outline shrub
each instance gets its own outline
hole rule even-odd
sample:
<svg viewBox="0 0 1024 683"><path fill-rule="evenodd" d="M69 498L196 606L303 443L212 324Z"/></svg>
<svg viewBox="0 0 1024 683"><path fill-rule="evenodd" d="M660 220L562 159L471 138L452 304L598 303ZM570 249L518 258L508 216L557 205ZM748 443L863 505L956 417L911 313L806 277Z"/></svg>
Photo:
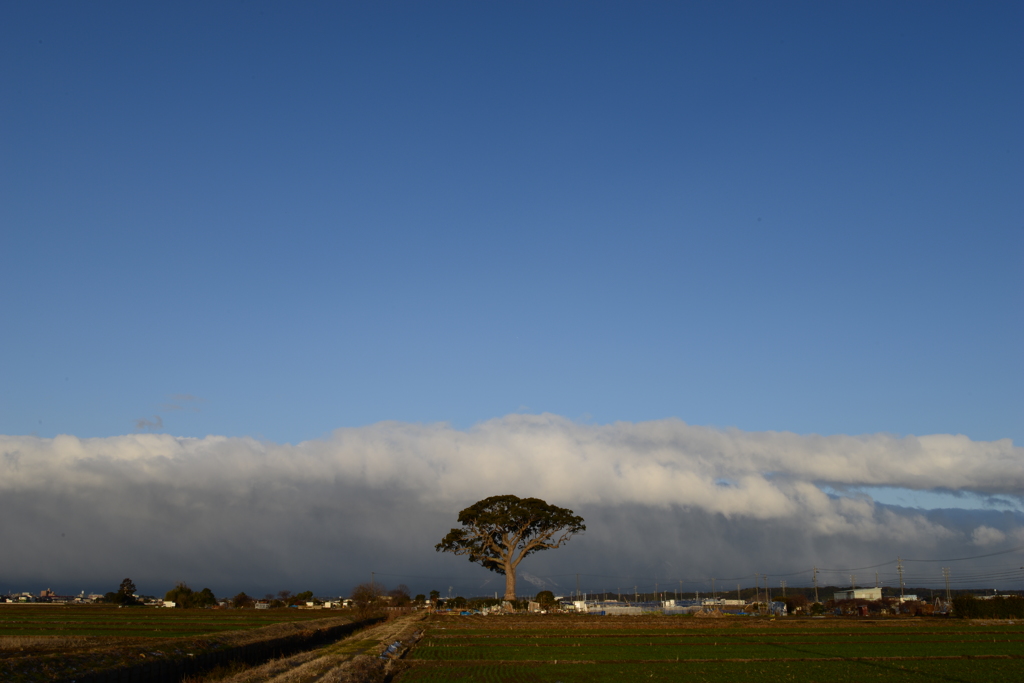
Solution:
<svg viewBox="0 0 1024 683"><path fill-rule="evenodd" d="M793 614L797 612L798 609L806 610L809 602L806 596L802 594L793 594L785 598L785 602L788 614Z"/></svg>
<svg viewBox="0 0 1024 683"><path fill-rule="evenodd" d="M972 595L962 595L953 598L952 603L953 616L970 619L979 618L1002 619L1017 619L1024 618L1024 598L1017 596L999 597L981 601Z"/></svg>

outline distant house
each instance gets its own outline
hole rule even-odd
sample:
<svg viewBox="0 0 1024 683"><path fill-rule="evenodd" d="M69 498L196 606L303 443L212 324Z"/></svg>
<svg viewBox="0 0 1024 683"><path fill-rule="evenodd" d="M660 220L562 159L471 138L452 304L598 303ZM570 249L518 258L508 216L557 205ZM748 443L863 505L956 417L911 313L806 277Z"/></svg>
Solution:
<svg viewBox="0 0 1024 683"><path fill-rule="evenodd" d="M853 600L857 599L868 600L881 600L882 596L882 590L879 586L874 588L852 589L851 590L834 592L834 601Z"/></svg>

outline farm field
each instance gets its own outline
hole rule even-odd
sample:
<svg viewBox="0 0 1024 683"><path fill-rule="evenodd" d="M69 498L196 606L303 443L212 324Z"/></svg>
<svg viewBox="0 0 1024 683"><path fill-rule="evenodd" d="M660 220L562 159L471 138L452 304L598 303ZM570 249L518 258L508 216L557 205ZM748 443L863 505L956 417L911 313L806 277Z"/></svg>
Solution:
<svg viewBox="0 0 1024 683"><path fill-rule="evenodd" d="M733 681L753 677L765 681L887 681L934 680L971 682L1024 679L1024 624L937 619L782 619L774 621L741 617L716 619L659 616L635 617L567 615L462 617L434 614L425 626L425 635L407 659L407 667L395 683L462 681L516 682L520 681L583 682L645 680Z"/></svg>
<svg viewBox="0 0 1024 683"><path fill-rule="evenodd" d="M269 610L189 610L92 606L6 606L0 607L0 680L21 683L78 679L88 674L95 680L118 680L117 669L145 670L152 680L175 680L176 672L197 673L212 666L225 665L240 659L250 664L323 645L360 628L348 613L291 609Z"/></svg>
<svg viewBox="0 0 1024 683"><path fill-rule="evenodd" d="M217 634L221 632L258 628L274 624L301 621L337 615L337 612L290 609L264 610L219 610L199 609L191 610L135 607L121 609L113 606L87 605L76 606L0 604L0 644L9 637L29 637L158 638L191 637Z"/></svg>

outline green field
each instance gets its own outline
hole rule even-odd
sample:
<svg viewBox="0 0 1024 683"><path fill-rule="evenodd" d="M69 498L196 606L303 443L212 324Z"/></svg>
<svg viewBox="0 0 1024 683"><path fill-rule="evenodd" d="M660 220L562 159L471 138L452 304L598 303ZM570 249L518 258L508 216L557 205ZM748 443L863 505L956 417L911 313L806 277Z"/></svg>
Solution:
<svg viewBox="0 0 1024 683"><path fill-rule="evenodd" d="M133 676L174 674L229 664L240 659L252 664L318 646L354 628L350 614L325 610L239 610L135 608L92 606L3 605L0 609L0 681L14 683L39 683L56 680L74 680L88 673L134 670Z"/></svg>
<svg viewBox="0 0 1024 683"><path fill-rule="evenodd" d="M854 619L786 619L775 621L745 618L703 619L690 617L526 616L457 617L436 615L428 622L423 639L408 658L408 669L399 676L397 683L428 681L490 681L496 683L527 681L582 682L645 680L733 681L750 678L766 681L907 681L912 680L967 681L1024 680L1024 624L977 623L945 619L858 620Z"/></svg>
<svg viewBox="0 0 1024 683"><path fill-rule="evenodd" d="M222 632L258 628L272 624L309 620L338 614L330 611L316 611L292 609L260 610L221 610L199 609L193 610L137 607L121 608L110 606L73 606L0 604L0 639L6 636L33 637L57 636L61 637L150 638L192 637L216 634Z"/></svg>

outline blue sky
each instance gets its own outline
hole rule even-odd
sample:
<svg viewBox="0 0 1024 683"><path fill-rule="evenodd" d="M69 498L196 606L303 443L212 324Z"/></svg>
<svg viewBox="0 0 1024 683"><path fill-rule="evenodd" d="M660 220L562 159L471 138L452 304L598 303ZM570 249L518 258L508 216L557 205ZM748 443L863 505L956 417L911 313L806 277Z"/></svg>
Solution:
<svg viewBox="0 0 1024 683"><path fill-rule="evenodd" d="M220 3L8 3L0 13L0 493L0 509L19 524L0 530L0 545L23 548L0 579L64 581L56 568L74 564L95 587L129 569L146 592L161 593L182 577L236 591L247 586L345 591L372 570L399 575L413 565L442 578L471 571L432 550L461 507L493 494L539 495L593 519L587 537L528 570L538 575L585 571L628 538L641 550L616 554L616 573L669 580L851 566L897 557L974 557L1024 543L1024 89L1021 3ZM370 519L396 532L390 545L366 531Z"/></svg>
<svg viewBox="0 0 1024 683"><path fill-rule="evenodd" d="M144 417L173 435L252 435L290 443L381 420L449 423L462 427L515 411L550 412L596 423L676 417L689 423L805 433L962 433L976 439L1022 438L1024 179L1021 7L1016 3L716 3L714 7L673 3L365 3L136 5L9 5L2 26L0 208L3 236L0 433L97 436L131 433Z"/></svg>

